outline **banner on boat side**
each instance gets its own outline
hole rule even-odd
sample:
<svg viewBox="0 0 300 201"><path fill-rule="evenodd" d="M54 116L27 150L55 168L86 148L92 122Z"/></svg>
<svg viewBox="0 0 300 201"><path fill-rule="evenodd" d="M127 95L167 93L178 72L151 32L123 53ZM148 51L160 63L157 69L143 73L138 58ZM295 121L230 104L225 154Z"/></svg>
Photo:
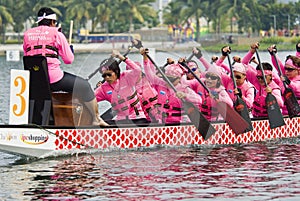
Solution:
<svg viewBox="0 0 300 201"><path fill-rule="evenodd" d="M28 124L29 96L29 71L23 70L12 69L11 71L10 92L10 109L9 124Z"/></svg>
<svg viewBox="0 0 300 201"><path fill-rule="evenodd" d="M20 51L18 50L7 50L6 53L6 61L20 61Z"/></svg>

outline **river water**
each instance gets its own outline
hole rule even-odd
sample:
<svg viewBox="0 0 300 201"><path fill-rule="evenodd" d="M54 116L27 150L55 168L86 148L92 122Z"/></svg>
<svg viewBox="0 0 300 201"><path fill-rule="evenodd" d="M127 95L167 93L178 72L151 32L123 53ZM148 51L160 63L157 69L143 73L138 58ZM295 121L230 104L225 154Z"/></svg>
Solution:
<svg viewBox="0 0 300 201"><path fill-rule="evenodd" d="M29 159L0 152L0 200L300 200L300 145L298 137L244 145L218 146L168 147L156 147L144 149L111 151L105 153L100 151L92 154L78 155L74 154L67 157L50 158L37 160ZM1 89L0 106L0 124L8 124L10 69L22 69L22 62L7 62L5 57L0 57L1 74L0 79ZM89 54L78 54L73 65L63 65L63 70L85 77L95 70L103 59L108 57L108 54L93 53ZM189 56L189 52L171 53L157 52L155 59L158 65L163 65L167 57L172 57L176 59L180 56ZM141 61L141 55L133 53L128 56L134 60ZM102 76L98 75L89 81L93 87ZM269 61L269 54L261 52L262 61ZM285 56L295 52L283 52L278 55L284 60ZM205 52L204 56L209 59L211 54ZM236 53L242 56L246 53ZM100 111L106 106L100 106Z"/></svg>

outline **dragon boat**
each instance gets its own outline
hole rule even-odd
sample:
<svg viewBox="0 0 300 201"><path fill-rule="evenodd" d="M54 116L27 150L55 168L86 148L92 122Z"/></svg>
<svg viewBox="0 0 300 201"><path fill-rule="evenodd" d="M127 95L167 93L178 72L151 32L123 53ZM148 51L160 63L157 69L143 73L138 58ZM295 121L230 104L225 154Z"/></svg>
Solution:
<svg viewBox="0 0 300 201"><path fill-rule="evenodd" d="M255 119L251 121L253 129L250 131L237 134L233 131L229 124L224 121L212 122L211 124L215 131L208 139L204 139L198 128L192 123L185 123L174 125L164 125L152 123L148 125L116 125L109 127L102 128L98 126L90 126L92 120L91 116L81 100L68 93L62 92L51 93L48 80L46 57L38 57L24 57L24 66L25 70L12 70L11 77L10 112L10 120L8 124L0 125L0 150L13 154L39 158L82 152L115 150L116 149L133 149L160 146L226 145L233 144L249 143L268 140L284 138L296 137L300 135L300 116L296 116L292 118L285 117L284 120L285 125L274 128L270 128L270 123L267 118ZM199 125L201 128L201 121Z"/></svg>
<svg viewBox="0 0 300 201"><path fill-rule="evenodd" d="M252 120L253 130L239 135L234 133L227 123L223 122L218 122L212 123L216 131L209 139L204 140L194 125L189 124L173 125L151 125L143 127L139 126L121 126L109 128L89 127L85 126L81 127L46 126L30 125L0 125L0 150L14 154L23 155L30 157L36 157L41 158L51 156L55 156L63 154L75 153L79 151L100 150L104 151L115 149L131 149L147 147L153 147L161 145L166 146L212 145L223 145L247 143L283 138L296 137L300 135L300 117L295 117L291 119L287 117L284 120L286 125L274 129L270 129L268 119Z"/></svg>

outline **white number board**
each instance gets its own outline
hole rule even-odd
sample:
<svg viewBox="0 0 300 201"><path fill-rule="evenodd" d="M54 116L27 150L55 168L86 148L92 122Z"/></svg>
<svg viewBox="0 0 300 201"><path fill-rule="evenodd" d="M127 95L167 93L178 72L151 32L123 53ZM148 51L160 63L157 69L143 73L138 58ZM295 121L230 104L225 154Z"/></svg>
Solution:
<svg viewBox="0 0 300 201"><path fill-rule="evenodd" d="M20 70L12 69L11 72L10 93L10 109L9 124L27 124L28 122L29 99L29 71L25 70Z"/></svg>

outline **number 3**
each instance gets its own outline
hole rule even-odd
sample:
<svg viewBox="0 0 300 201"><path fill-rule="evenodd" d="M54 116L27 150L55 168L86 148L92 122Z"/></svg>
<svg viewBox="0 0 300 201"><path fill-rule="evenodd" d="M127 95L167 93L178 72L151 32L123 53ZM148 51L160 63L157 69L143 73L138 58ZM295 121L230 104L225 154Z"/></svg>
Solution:
<svg viewBox="0 0 300 201"><path fill-rule="evenodd" d="M18 87L20 83L20 92L15 95L20 98L20 111L19 113L15 112L18 110L18 105L16 104L13 105L13 111L14 115L18 116L22 116L24 114L26 107L25 108L26 104L26 101L24 97L23 98L23 94L26 88L26 83L25 79L21 76L17 76L14 81L14 86L17 87Z"/></svg>

